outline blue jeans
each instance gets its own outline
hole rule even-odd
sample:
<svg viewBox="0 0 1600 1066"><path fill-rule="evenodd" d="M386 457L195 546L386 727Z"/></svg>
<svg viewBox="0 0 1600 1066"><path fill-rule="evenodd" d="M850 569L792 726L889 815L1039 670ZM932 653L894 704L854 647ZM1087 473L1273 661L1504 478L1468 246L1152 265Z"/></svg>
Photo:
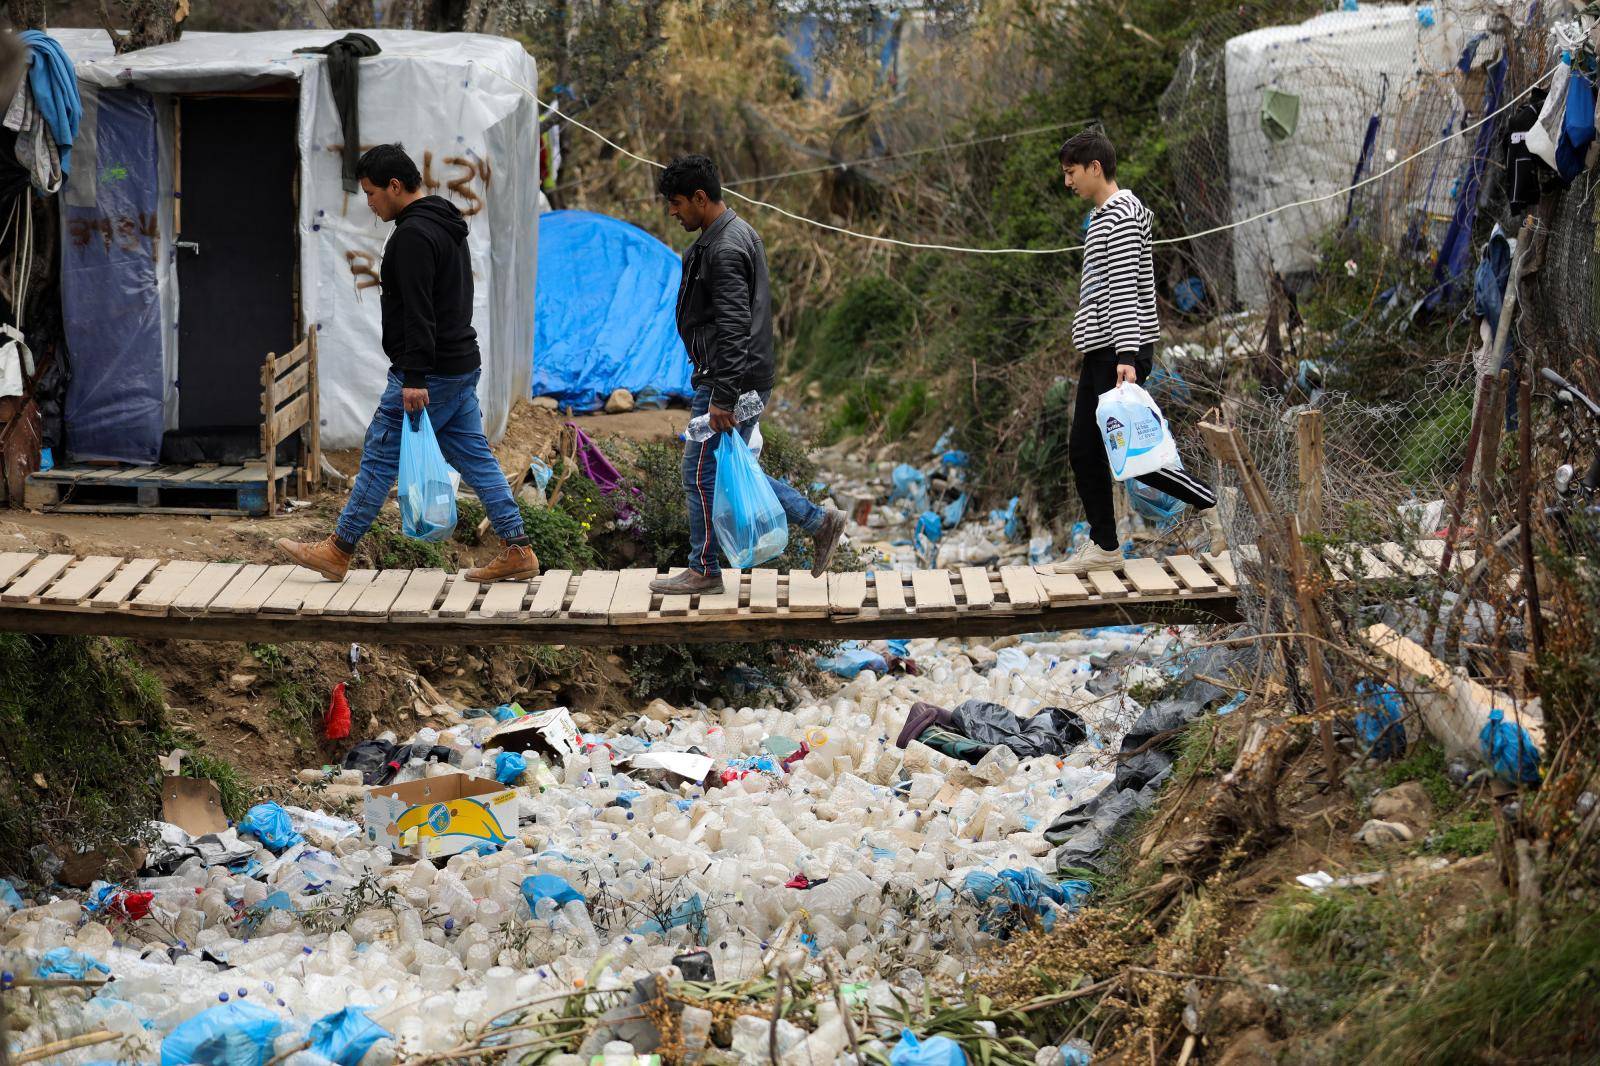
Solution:
<svg viewBox="0 0 1600 1066"><path fill-rule="evenodd" d="M505 477L486 440L476 389L481 371L476 370L464 375L427 377L429 397L427 411L444 458L481 499L495 532L504 540L524 535L522 515L514 500ZM360 465L349 499L339 519L335 535L353 545L370 527L397 481L403 412L402 379L392 371L366 435Z"/></svg>
<svg viewBox="0 0 1600 1066"><path fill-rule="evenodd" d="M721 572L715 531L712 525L712 508L716 471L716 449L720 433L703 442L687 441L682 468L684 488L687 496L691 543L689 566L702 574L716 575ZM789 484L769 476L768 479L792 527L798 525L812 535L821 527L826 513ZM709 411L711 391L708 385L696 390L691 407L691 417L698 417ZM738 425L738 431L747 442L759 422L759 416ZM764 401L771 394L763 394Z"/></svg>

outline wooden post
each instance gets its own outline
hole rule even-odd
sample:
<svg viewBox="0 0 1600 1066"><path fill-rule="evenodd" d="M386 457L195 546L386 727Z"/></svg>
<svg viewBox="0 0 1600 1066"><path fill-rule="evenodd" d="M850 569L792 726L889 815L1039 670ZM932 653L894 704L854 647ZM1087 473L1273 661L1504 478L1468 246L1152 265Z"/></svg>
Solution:
<svg viewBox="0 0 1600 1066"><path fill-rule="evenodd" d="M1518 505L1523 573L1523 586L1526 592L1531 654L1536 663L1544 646L1543 624L1533 546L1532 509L1531 430L1532 364L1524 366L1519 385L1518 448L1519 452Z"/></svg>
<svg viewBox="0 0 1600 1066"><path fill-rule="evenodd" d="M307 485L314 488L320 486L322 457L320 442L320 396L318 354L318 328L314 325L307 331L307 358L308 374L306 387L309 399L309 455L305 464Z"/></svg>
<svg viewBox="0 0 1600 1066"><path fill-rule="evenodd" d="M261 446L264 458L266 475L266 513L269 517L275 513L275 463L277 442L274 438L274 425L277 406L276 379L277 374L276 353L269 352L262 365L261 372L261 405L263 421L260 436Z"/></svg>
<svg viewBox="0 0 1600 1066"><path fill-rule="evenodd" d="M1323 530L1324 496L1323 472L1324 468L1323 412L1316 409L1303 409L1298 413L1297 424L1299 479L1298 517L1301 534L1320 534Z"/></svg>
<svg viewBox="0 0 1600 1066"><path fill-rule="evenodd" d="M1497 484L1499 469L1499 455L1505 418L1504 412L1507 391L1510 386L1510 371L1500 370L1493 377L1489 385L1484 430L1481 440L1478 464L1478 523L1480 531L1479 539L1486 544L1496 537L1489 527L1499 495Z"/></svg>

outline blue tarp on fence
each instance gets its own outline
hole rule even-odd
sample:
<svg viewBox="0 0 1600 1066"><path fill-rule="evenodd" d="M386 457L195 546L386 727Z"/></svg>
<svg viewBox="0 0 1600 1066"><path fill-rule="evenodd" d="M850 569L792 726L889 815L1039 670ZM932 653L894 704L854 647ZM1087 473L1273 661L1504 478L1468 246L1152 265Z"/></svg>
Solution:
<svg viewBox="0 0 1600 1066"><path fill-rule="evenodd" d="M681 268L679 255L652 235L624 221L585 211L552 211L539 216L538 277L532 396L549 395L581 412L600 408L613 390L625 387L636 394L649 387L670 398L691 398L691 367L674 321Z"/></svg>

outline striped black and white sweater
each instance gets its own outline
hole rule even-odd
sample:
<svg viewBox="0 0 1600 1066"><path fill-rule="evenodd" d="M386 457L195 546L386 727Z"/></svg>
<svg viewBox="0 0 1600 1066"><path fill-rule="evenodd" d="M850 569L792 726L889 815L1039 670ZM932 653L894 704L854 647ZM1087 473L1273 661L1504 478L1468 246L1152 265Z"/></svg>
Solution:
<svg viewBox="0 0 1600 1066"><path fill-rule="evenodd" d="M1086 238L1079 304L1073 323L1073 343L1081 353L1114 348L1120 361L1132 364L1139 347L1159 341L1151 236L1151 213L1131 191L1122 188L1092 213Z"/></svg>

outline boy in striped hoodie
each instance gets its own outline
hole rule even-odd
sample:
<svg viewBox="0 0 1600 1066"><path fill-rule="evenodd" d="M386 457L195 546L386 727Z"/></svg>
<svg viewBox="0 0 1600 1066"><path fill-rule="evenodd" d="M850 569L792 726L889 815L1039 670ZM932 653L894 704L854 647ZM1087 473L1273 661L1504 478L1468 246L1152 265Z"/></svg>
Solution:
<svg viewBox="0 0 1600 1066"><path fill-rule="evenodd" d="M1097 130L1085 130L1066 140L1058 155L1067 189L1095 204L1086 236L1079 305L1073 321L1073 342L1083 359L1069 438L1069 459L1090 531L1090 542L1054 567L1057 573L1079 574L1098 569L1119 569L1123 562L1117 535L1110 465L1095 417L1099 397L1123 382L1143 383L1151 372L1155 345L1159 338L1151 237L1151 213L1131 191L1117 186L1115 150L1107 138ZM1217 541L1216 498L1207 486L1175 467L1143 475L1138 480L1195 507Z"/></svg>

